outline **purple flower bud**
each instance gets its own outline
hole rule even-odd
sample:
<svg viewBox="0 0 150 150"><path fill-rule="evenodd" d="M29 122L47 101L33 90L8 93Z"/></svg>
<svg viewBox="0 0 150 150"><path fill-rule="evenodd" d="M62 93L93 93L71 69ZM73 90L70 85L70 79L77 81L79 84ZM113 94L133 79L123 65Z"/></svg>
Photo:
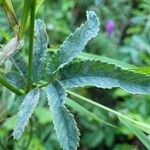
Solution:
<svg viewBox="0 0 150 150"><path fill-rule="evenodd" d="M105 29L109 36L111 36L115 28L115 22L112 20L108 20L106 24L105 25Z"/></svg>

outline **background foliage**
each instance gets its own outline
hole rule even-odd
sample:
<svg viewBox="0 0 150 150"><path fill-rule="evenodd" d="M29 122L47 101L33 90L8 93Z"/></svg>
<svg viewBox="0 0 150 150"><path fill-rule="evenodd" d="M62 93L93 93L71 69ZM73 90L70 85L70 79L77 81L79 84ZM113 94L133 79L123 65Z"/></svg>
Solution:
<svg viewBox="0 0 150 150"><path fill-rule="evenodd" d="M94 55L83 54L79 57L95 58L107 61L114 61L104 58L107 57L119 60L112 63L114 63L125 68L135 68L132 66L145 67L142 69L134 69L140 72L150 73L149 68L147 68L150 64L150 1L146 0L84 0L44 0L36 15L36 19L41 18L46 24L46 31L47 29L49 39L48 44L50 54L55 51L68 35L78 27L83 22L86 20L85 15L86 10L95 10L99 17L101 22L101 30L96 38L89 42L85 51ZM120 118L122 123L118 121L117 116L110 112L79 100L81 99L73 96L69 96L72 98L67 100L67 107L73 112L81 133L80 148L82 150L121 150L140 150L145 148L139 139L122 124L127 124ZM45 101L45 97L44 92L35 111L21 139L18 142L12 139L12 132L16 119L16 115L22 99L21 95L17 100L15 95L2 86L1 85L0 92L0 149L4 150L9 149L20 150L24 149L35 150L57 150L61 149L58 143L54 132L51 115L48 109L48 105ZM98 88L88 88L84 89L78 89L75 92L112 109L122 113L133 119L149 124L150 122L150 97L147 95L133 95L129 94L122 89L116 88L109 90ZM0 8L0 45L2 46L9 38L13 36L11 29L7 21L6 15L2 8ZM22 0L12 0L18 18L20 19L23 6ZM109 20L111 20L116 24L111 34L111 35L105 27ZM12 66L11 61L7 61L5 64L5 71L8 73ZM23 52L24 57L26 57L28 43L25 43L25 49ZM71 99L75 99L78 103L74 103ZM17 75L14 71L13 77ZM126 63L133 64L128 66ZM119 64L118 61L124 62ZM129 128L134 129L131 125ZM42 0L38 0L39 4ZM29 34L29 30L27 30L27 34ZM18 83L22 83L20 80Z"/></svg>

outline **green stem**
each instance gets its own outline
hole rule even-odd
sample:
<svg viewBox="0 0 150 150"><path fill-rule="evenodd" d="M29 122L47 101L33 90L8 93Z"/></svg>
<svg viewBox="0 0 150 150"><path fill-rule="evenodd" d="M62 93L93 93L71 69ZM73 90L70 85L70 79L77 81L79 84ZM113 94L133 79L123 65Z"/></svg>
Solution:
<svg viewBox="0 0 150 150"><path fill-rule="evenodd" d="M30 17L29 19L28 17L31 5L32 0L24 0L24 12L23 16L21 20L20 30L19 34L19 38L23 38L25 31L26 26L28 25ZM38 11L41 6L45 1L46 0L41 0L41 1L37 6L36 11L35 9L35 13L36 15Z"/></svg>
<svg viewBox="0 0 150 150"><path fill-rule="evenodd" d="M18 95L21 95L25 93L21 90L19 90L13 86L7 81L0 77L0 83L6 87L8 89Z"/></svg>
<svg viewBox="0 0 150 150"><path fill-rule="evenodd" d="M89 99L75 93L70 91L67 91L67 92L75 97L80 98L78 99L83 100L87 102L100 108L107 111L112 113L116 115L119 115L120 113L113 110L107 107L93 101Z"/></svg>
<svg viewBox="0 0 150 150"><path fill-rule="evenodd" d="M33 49L34 35L34 27L35 13L36 0L32 0L31 6L30 17L30 28L29 43L29 60L28 75L28 82L27 91L29 91L31 89L32 85L32 63L33 59L32 61L33 57L32 59L33 53Z"/></svg>
<svg viewBox="0 0 150 150"><path fill-rule="evenodd" d="M14 10L14 8L11 0L8 0L4 2L4 6L5 6L9 14L14 21L17 26L18 24L18 22L16 14Z"/></svg>
<svg viewBox="0 0 150 150"><path fill-rule="evenodd" d="M94 118L92 119L98 122L98 123L102 123L111 127L116 128L118 127L110 123L105 121L105 120L102 119L98 116L92 112L90 112L87 108L72 100L71 98L67 98L66 104L71 107L72 107L72 109L80 113L81 115L81 113L85 114L89 117Z"/></svg>
<svg viewBox="0 0 150 150"><path fill-rule="evenodd" d="M22 15L21 21L19 34L19 38L22 39L24 36L25 31L28 17L31 5L32 0L24 0L23 17Z"/></svg>
<svg viewBox="0 0 150 150"><path fill-rule="evenodd" d="M128 120L140 127L142 127L141 129L143 130L142 128L145 128L149 129L150 131L150 126L149 125L144 123L144 124L141 122L134 120L131 118L130 118L125 115L124 115L119 112L113 110L107 107L93 101L80 95L70 91L67 91L67 93L79 99L89 103L95 106L97 106L97 107L109 112L113 113L113 114L117 115L118 118L119 116L123 117Z"/></svg>

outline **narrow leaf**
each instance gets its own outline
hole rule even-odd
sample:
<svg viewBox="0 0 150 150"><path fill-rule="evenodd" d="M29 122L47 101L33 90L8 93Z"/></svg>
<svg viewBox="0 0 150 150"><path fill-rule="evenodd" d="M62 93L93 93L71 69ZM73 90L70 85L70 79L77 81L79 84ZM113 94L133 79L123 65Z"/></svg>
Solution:
<svg viewBox="0 0 150 150"><path fill-rule="evenodd" d="M19 40L18 37L15 37L13 38L2 48L0 58L0 65L6 61L6 60L10 58L19 50L23 47L23 40Z"/></svg>
<svg viewBox="0 0 150 150"><path fill-rule="evenodd" d="M35 35L33 55L33 67L34 65L33 76L34 74L33 80L37 81L40 77L42 74L42 73L44 66L43 67L46 57L47 49L49 41L48 38L46 30L46 26L43 21L39 19L35 21Z"/></svg>
<svg viewBox="0 0 150 150"><path fill-rule="evenodd" d="M47 65L47 70L49 75L50 75L56 71L60 68L61 68L65 65L73 60L84 48L88 41L92 38L96 36L99 30L99 24L100 26L99 20L97 16L94 11L88 11L87 14L87 21L86 23L81 25L80 27L76 29L74 33L69 36L60 47L59 49L52 57L49 61Z"/></svg>
<svg viewBox="0 0 150 150"><path fill-rule="evenodd" d="M38 102L40 96L40 92L39 89L35 89L31 91L25 96L25 97L22 104L21 105L19 109L17 121L16 126L13 133L14 138L18 140L22 135L22 134L24 131L25 127L27 124Z"/></svg>
<svg viewBox="0 0 150 150"><path fill-rule="evenodd" d="M50 110L52 114L54 126L58 140L59 141L61 146L63 149L64 150L77 150L79 138L79 132L76 126L76 121L75 123L72 113L71 115L65 106L64 107L64 102L66 95L66 94L62 86L59 82L55 82L54 84L49 84L46 89L48 100L48 102L50 106Z"/></svg>
<svg viewBox="0 0 150 150"><path fill-rule="evenodd" d="M133 71L146 74L150 74L150 67L141 67L137 68L131 69Z"/></svg>
<svg viewBox="0 0 150 150"><path fill-rule="evenodd" d="M150 92L150 76L148 75L143 74L130 71L121 69L122 68L117 67L114 65L105 63L98 60L97 61L93 60L86 60L84 61L74 62L65 67L61 70L61 77L62 75L61 83L67 88L81 87L88 86L94 86L102 88L107 88L120 87L129 92L135 94L149 94Z"/></svg>
<svg viewBox="0 0 150 150"><path fill-rule="evenodd" d="M85 106L83 106L75 101L69 98L67 98L67 105L71 107L71 108L77 112L82 116L87 117L85 118L92 120L90 119L97 121L97 123L102 123L111 127L114 127L115 129L116 126L104 120L92 112L88 110Z"/></svg>
<svg viewBox="0 0 150 150"><path fill-rule="evenodd" d="M126 115L120 113L120 112L114 110L99 103L95 102L94 101L90 99L85 97L73 92L69 91L66 92L68 93L72 96L77 100L77 99L83 101L87 103L89 103L89 104L101 109L106 111L115 115L117 115L117 117L120 116L126 117L126 118L138 126L140 129L148 134L150 134L150 128L149 124L144 123L139 121L137 121L127 116L127 114L124 114Z"/></svg>
<svg viewBox="0 0 150 150"><path fill-rule="evenodd" d="M136 135L145 146L148 150L150 150L150 139L148 139L148 137L138 128L137 127L136 125L135 125L130 121L124 117L120 116L119 115L119 120L134 134Z"/></svg>
<svg viewBox="0 0 150 150"><path fill-rule="evenodd" d="M108 64L113 64L121 68L126 69L131 69L138 68L136 66L129 64L119 60L110 58L103 56L90 53L84 52L82 52L79 56L80 59L85 59L83 60L88 59L99 60L103 62L110 63Z"/></svg>
<svg viewBox="0 0 150 150"><path fill-rule="evenodd" d="M14 65L19 72L20 74L24 79L25 80L26 80L28 75L27 68L27 64L24 59L20 52L16 53L12 58L13 59L11 59Z"/></svg>

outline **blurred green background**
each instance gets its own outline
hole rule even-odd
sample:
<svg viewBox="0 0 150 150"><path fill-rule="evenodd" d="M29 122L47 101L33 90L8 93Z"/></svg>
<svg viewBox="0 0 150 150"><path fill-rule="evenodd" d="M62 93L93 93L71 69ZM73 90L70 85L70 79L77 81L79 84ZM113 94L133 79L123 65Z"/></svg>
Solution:
<svg viewBox="0 0 150 150"><path fill-rule="evenodd" d="M94 10L99 17L101 24L100 32L96 38L89 42L84 51L98 55L93 57L103 56L115 59L141 67L150 66L150 0L46 0L41 6L37 14L36 19L40 18L45 21L50 42L48 47L51 49L56 49L65 39L68 35L76 29L79 25L85 21L86 17L86 10ZM18 142L13 140L12 133L18 108L21 102L21 97L16 99L15 95L0 85L0 150L61 150L57 141L53 127L52 121L45 98L44 92L39 105L31 119L29 124L24 133L22 138ZM71 101L67 103L67 107L73 112L81 133L80 147L79 150L143 150L145 149L142 143L125 127L119 123L115 116L103 110L98 109L77 99L76 100L80 105L76 105ZM80 94L106 106L123 113L128 113L129 116L142 122L150 123L150 96L131 95L120 89L107 90L95 88L88 88L86 89L79 89L75 91ZM7 41L2 35L4 30L10 37L13 36L7 20L6 15L2 8L0 8L0 44L1 46ZM112 127L102 122L92 118L87 112L82 110L81 105L87 108L91 112L95 114L107 122L108 122L118 127ZM20 18L22 14L23 2L20 0L12 0L18 18ZM8 62L5 64L8 71L11 67L11 63Z"/></svg>

